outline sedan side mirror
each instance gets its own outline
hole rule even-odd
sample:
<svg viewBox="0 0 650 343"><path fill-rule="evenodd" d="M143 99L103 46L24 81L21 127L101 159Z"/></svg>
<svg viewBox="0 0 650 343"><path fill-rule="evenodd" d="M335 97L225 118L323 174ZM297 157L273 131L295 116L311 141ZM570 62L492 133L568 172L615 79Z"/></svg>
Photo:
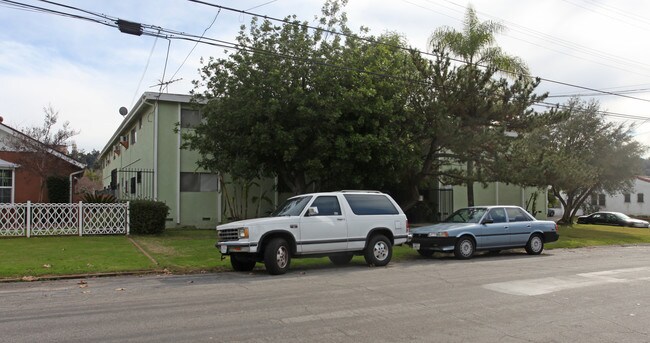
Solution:
<svg viewBox="0 0 650 343"><path fill-rule="evenodd" d="M483 220L482 223L483 224L490 224L494 223L494 220L490 218L487 218Z"/></svg>

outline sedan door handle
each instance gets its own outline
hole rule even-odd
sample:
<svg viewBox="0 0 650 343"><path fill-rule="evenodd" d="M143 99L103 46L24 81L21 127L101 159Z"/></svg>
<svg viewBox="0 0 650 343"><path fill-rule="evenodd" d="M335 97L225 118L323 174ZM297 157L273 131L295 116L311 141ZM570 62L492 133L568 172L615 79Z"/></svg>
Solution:
<svg viewBox="0 0 650 343"><path fill-rule="evenodd" d="M342 218L337 218L338 221L343 221L346 219Z"/></svg>

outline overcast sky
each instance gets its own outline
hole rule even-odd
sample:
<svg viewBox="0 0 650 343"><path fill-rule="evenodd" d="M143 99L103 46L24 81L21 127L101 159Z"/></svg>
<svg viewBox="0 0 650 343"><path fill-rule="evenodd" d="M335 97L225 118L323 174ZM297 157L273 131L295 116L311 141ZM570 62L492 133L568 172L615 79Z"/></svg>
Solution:
<svg viewBox="0 0 650 343"><path fill-rule="evenodd" d="M77 19L22 10L0 1L0 114L6 124L15 128L42 125L43 107L50 105L59 111L60 121L69 121L71 127L81 131L73 139L82 150L102 149L122 120L117 110L123 106L129 109L144 91L155 91L165 71L165 80L180 79L169 86L168 93L188 93L192 88L191 81L197 79L200 57L221 56L224 49L199 44L190 55L194 42L171 41L166 71L164 67L169 41L147 36L134 36L121 33L115 28ZM532 74L558 83L543 81L538 93L549 91L551 95L586 94L599 100L602 109L612 113L608 118L637 125L635 136L643 143L650 145L650 99L650 82L649 42L650 28L650 1L634 0L477 0L471 2L481 20L500 21L508 30L497 37L498 43L507 53L521 57L529 66ZM223 10L217 15L217 8L181 0L53 0L60 3L122 19L200 35L216 20L206 33L208 37L234 42L240 25L250 23L250 16ZM366 25L376 35L390 31L402 34L411 46L425 51L428 36L437 28L446 25L460 30L467 3L453 0L350 0L346 8L351 29ZM314 0L204 0L211 3L280 18L296 13L300 20L312 21L319 12L323 2ZM567 86L562 83L623 94L637 99L614 96L593 95L593 91ZM82 13L34 0L14 1L88 16ZM548 102L563 102L567 99L551 97ZM638 117L649 118L648 123Z"/></svg>

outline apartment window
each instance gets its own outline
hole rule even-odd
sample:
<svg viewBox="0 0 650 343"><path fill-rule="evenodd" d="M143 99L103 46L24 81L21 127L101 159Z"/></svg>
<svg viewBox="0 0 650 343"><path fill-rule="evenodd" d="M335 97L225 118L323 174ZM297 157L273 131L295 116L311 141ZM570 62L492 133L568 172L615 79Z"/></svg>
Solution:
<svg viewBox="0 0 650 343"><path fill-rule="evenodd" d="M201 123L202 119L202 117L200 111L191 109L181 109L181 128L193 128L197 126Z"/></svg>
<svg viewBox="0 0 650 343"><path fill-rule="evenodd" d="M133 128L130 133L130 144L132 145L136 143L137 139L137 132L135 128Z"/></svg>
<svg viewBox="0 0 650 343"><path fill-rule="evenodd" d="M637 202L639 203L643 203L644 201L644 194L642 193L638 193L637 196Z"/></svg>
<svg viewBox="0 0 650 343"><path fill-rule="evenodd" d="M606 206L606 198L605 194L599 194L598 197L598 205L601 206Z"/></svg>
<svg viewBox="0 0 650 343"><path fill-rule="evenodd" d="M12 203L13 183L13 170L9 169L0 169L0 203Z"/></svg>
<svg viewBox="0 0 650 343"><path fill-rule="evenodd" d="M624 202L626 203L630 203L631 201L631 195L628 193L622 195L624 195Z"/></svg>
<svg viewBox="0 0 650 343"><path fill-rule="evenodd" d="M180 192L214 192L218 190L218 179L216 174L202 173L181 172L180 179Z"/></svg>

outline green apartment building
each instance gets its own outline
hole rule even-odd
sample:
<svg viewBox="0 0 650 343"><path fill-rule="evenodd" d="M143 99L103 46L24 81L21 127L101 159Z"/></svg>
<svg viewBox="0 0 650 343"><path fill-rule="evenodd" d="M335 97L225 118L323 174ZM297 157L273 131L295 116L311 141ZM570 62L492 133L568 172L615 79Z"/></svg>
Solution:
<svg viewBox="0 0 650 343"><path fill-rule="evenodd" d="M167 227L185 227L212 228L219 223L234 219L263 215L278 203L273 180L260 181L245 185L233 184L228 176L200 169L196 163L200 157L197 152L181 149L183 132L190 130L201 121L200 111L190 104L191 96L187 95L145 92L133 108L126 115L118 128L100 153L100 161L102 169L104 192L112 194L122 200L146 199L162 201L171 208L167 218Z"/></svg>
<svg viewBox="0 0 650 343"><path fill-rule="evenodd" d="M122 122L100 154L104 191L122 200L149 199L161 201L167 204L170 210L167 220L167 227L188 227L211 228L220 223L238 219L264 216L278 205L278 201L291 195L287 193L278 194L274 179L259 180L245 184L234 184L228 176L200 169L196 163L200 157L197 152L182 149L182 134L202 121L201 113L190 103L191 95L145 92L131 111L126 114ZM476 205L518 205L532 212L539 218L546 218L547 200L547 191L497 183L489 183L486 188L477 182L474 188ZM435 189L422 191L422 198L436 213L436 217L424 219L444 218L455 210L467 206L466 188L462 186L440 186Z"/></svg>

